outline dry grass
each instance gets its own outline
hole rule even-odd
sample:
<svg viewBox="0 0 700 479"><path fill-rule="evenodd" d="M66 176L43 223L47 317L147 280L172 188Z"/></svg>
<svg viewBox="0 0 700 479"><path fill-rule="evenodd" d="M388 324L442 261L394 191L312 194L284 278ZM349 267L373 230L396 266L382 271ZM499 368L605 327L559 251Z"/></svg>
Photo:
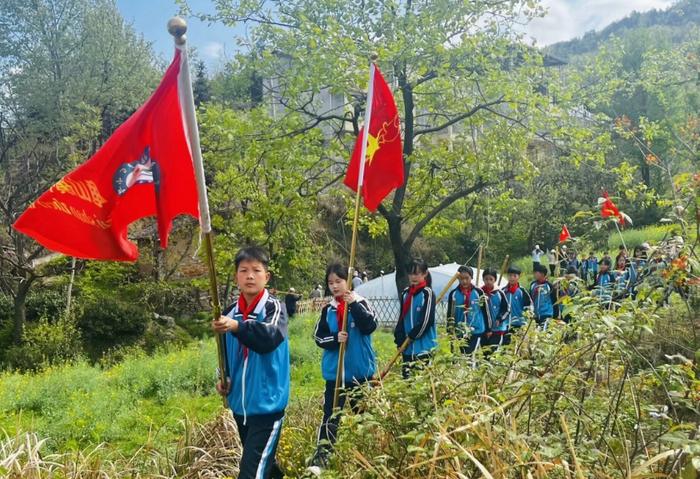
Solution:
<svg viewBox="0 0 700 479"><path fill-rule="evenodd" d="M188 420L183 421L184 435L172 451L162 451L144 446L131 457L126 457L107 452L103 444L87 450L63 453L47 453L47 438L40 438L34 433L21 433L11 437L6 434L0 443L0 477L10 479L119 479L123 478L144 479L162 479L178 477L187 479L237 477L241 448L235 423L229 411L223 411L215 420L203 425L194 424Z"/></svg>

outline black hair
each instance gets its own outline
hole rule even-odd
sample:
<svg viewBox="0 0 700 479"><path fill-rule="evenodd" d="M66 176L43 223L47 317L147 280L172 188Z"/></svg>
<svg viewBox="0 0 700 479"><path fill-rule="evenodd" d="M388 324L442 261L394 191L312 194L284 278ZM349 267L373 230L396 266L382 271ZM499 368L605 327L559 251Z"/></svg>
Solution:
<svg viewBox="0 0 700 479"><path fill-rule="evenodd" d="M464 265L460 265L457 271L459 273L467 273L470 275L469 276L473 278L473 270L471 267Z"/></svg>
<svg viewBox="0 0 700 479"><path fill-rule="evenodd" d="M340 278L346 281L348 280L348 268L338 262L329 264L326 269L324 286L325 292L325 296L330 296L331 294L330 290L328 286L328 281L331 274L334 274Z"/></svg>
<svg viewBox="0 0 700 479"><path fill-rule="evenodd" d="M249 246L240 249L237 253L234 260L236 270L238 270L240 263L244 261L257 261L263 264L265 270L268 271L269 269L270 258L266 250L258 246Z"/></svg>
<svg viewBox="0 0 700 479"><path fill-rule="evenodd" d="M422 259L418 258L414 258L407 266L407 272L410 274L419 274L426 273L426 277L425 281L428 286L431 286L432 280L428 267L428 264Z"/></svg>
<svg viewBox="0 0 700 479"><path fill-rule="evenodd" d="M490 276L494 278L495 279L497 278L498 272L493 268L485 268L482 273L482 278L485 278L486 276Z"/></svg>
<svg viewBox="0 0 700 479"><path fill-rule="evenodd" d="M611 262L610 259L606 258L605 258L600 261L600 265L607 265L609 267L611 266Z"/></svg>
<svg viewBox="0 0 700 479"><path fill-rule="evenodd" d="M533 273L535 272L539 272L543 274L545 276L547 276L548 270L547 272L547 267L538 263L533 268Z"/></svg>
<svg viewBox="0 0 700 479"><path fill-rule="evenodd" d="M509 267L507 271L508 274L514 274L521 275L522 273L521 269L514 265L513 265Z"/></svg>

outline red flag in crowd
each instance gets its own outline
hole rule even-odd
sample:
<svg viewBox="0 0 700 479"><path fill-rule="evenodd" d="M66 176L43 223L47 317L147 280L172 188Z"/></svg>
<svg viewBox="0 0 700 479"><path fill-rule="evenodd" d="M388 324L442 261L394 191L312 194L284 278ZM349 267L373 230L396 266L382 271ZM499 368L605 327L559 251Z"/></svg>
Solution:
<svg viewBox="0 0 700 479"><path fill-rule="evenodd" d="M599 198L598 202L601 209L601 216L604 218L612 217L616 217L620 225L624 226L626 222L632 225L632 220L628 215L623 212L621 212L611 199L606 191L603 192L603 197Z"/></svg>
<svg viewBox="0 0 700 479"><path fill-rule="evenodd" d="M563 225L562 229L559 235L559 242L561 243L566 241L571 238L571 236L568 229L566 225Z"/></svg>

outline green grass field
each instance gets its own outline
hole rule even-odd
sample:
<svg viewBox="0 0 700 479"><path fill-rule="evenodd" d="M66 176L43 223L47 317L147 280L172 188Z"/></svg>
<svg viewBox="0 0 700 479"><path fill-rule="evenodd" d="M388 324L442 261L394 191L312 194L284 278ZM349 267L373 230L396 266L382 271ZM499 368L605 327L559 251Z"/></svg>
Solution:
<svg viewBox="0 0 700 479"><path fill-rule="evenodd" d="M82 450L105 442L108 450L128 456L145 445L162 451L177 442L183 431L183 421L202 423L212 420L221 409L221 401L214 391L216 360L214 340L194 342L185 348L171 351L164 350L152 356L134 354L118 365L104 369L84 362L50 368L36 374L0 373L0 429L11 437L21 432L36 432L40 437L48 439L49 449L53 451ZM316 315L294 317L290 325L292 396L290 408L299 403L321 404L324 384L320 372L321 349L316 346L312 338ZM379 357L386 360L394 350L391 334L379 331L374 335Z"/></svg>

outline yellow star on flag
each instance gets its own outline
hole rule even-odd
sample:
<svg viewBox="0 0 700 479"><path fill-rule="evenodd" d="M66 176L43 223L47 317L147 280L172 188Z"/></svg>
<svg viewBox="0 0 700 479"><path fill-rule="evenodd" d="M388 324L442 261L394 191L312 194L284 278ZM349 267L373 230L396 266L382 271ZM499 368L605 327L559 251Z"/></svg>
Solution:
<svg viewBox="0 0 700 479"><path fill-rule="evenodd" d="M380 146L379 143L378 138L374 136L370 133L368 133L367 145L366 150L366 162L368 165L371 163L375 153L379 150Z"/></svg>

